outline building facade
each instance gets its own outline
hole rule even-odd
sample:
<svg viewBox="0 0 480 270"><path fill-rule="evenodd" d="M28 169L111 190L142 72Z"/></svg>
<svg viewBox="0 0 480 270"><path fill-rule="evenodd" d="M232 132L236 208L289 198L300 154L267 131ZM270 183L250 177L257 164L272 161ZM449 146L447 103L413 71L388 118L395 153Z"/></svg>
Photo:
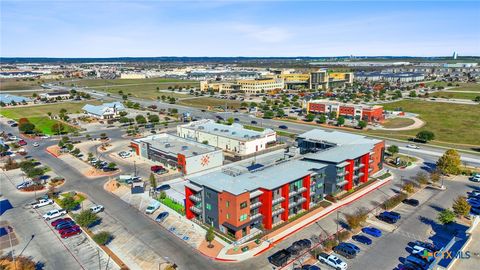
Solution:
<svg viewBox="0 0 480 270"><path fill-rule="evenodd" d="M372 106L359 104L343 103L335 101L325 100L312 100L307 103L307 112L317 114L317 113L328 114L334 113L335 117L342 116L351 119L360 119L369 122L379 122L385 119L384 115L384 111L382 106Z"/></svg>
<svg viewBox="0 0 480 270"><path fill-rule="evenodd" d="M123 104L119 102L112 102L110 103L105 103L101 105L95 105L87 104L82 108L83 112L89 116L100 119L111 119L116 118L120 116L119 113L126 110Z"/></svg>
<svg viewBox="0 0 480 270"><path fill-rule="evenodd" d="M131 141L131 146L135 151L136 155L148 160L159 163L168 168L176 170L186 175L217 167L222 166L224 158L223 153L221 149L182 138L173 135L162 133L163 134L154 135L139 139L135 139Z"/></svg>
<svg viewBox="0 0 480 270"><path fill-rule="evenodd" d="M177 135L183 138L192 140L220 148L227 152L237 155L249 155L266 149L268 144L274 143L276 140L276 132L270 129L266 129L262 132L245 129L241 124L235 123L229 126L227 125L217 123L214 121L209 119L205 119L177 126Z"/></svg>

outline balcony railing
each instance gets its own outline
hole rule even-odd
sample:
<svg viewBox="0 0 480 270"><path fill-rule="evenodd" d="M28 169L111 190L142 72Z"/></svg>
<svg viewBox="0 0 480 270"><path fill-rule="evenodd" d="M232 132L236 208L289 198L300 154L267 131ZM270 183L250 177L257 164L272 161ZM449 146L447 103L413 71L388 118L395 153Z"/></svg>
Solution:
<svg viewBox="0 0 480 270"><path fill-rule="evenodd" d="M289 208L295 207L296 206L306 201L306 198L303 197L301 198L295 202L289 203Z"/></svg>
<svg viewBox="0 0 480 270"><path fill-rule="evenodd" d="M307 190L307 188L306 187L302 187L298 189L298 190L290 192L289 195L289 197L291 197L298 194L303 192Z"/></svg>
<svg viewBox="0 0 480 270"><path fill-rule="evenodd" d="M198 202L196 203L201 202L201 198L195 195L190 195L189 198L193 201Z"/></svg>
<svg viewBox="0 0 480 270"><path fill-rule="evenodd" d="M190 210L195 213L200 214L202 213L202 210L196 207L196 206L192 206L191 205Z"/></svg>
<svg viewBox="0 0 480 270"><path fill-rule="evenodd" d="M284 197L280 197L276 199L275 198L272 202L272 205L274 205L284 201L286 199Z"/></svg>
<svg viewBox="0 0 480 270"><path fill-rule="evenodd" d="M254 220L259 218L263 216L262 215L261 213L259 213L252 215L250 218L250 220Z"/></svg>
<svg viewBox="0 0 480 270"><path fill-rule="evenodd" d="M371 166L368 171L368 172L372 172L373 170L373 168Z"/></svg>
<svg viewBox="0 0 480 270"><path fill-rule="evenodd" d="M250 209L254 209L260 207L262 204L263 203L259 201L250 205Z"/></svg>
<svg viewBox="0 0 480 270"><path fill-rule="evenodd" d="M375 161L373 159L369 159L369 163L373 163Z"/></svg>
<svg viewBox="0 0 480 270"><path fill-rule="evenodd" d="M278 209L272 212L272 216L275 216L284 212L285 212L285 209L283 208L279 208L281 209Z"/></svg>

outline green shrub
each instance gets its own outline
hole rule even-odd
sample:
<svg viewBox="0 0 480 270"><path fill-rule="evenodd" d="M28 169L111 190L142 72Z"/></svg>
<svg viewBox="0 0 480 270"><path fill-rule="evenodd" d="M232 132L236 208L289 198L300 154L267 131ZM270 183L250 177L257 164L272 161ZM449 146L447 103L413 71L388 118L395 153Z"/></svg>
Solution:
<svg viewBox="0 0 480 270"><path fill-rule="evenodd" d="M337 233L336 236L337 236L339 241L343 242L347 240L351 237L351 233L349 231L345 230L342 231Z"/></svg>
<svg viewBox="0 0 480 270"><path fill-rule="evenodd" d="M383 208L386 210L392 209L393 208L399 204L405 199L407 198L407 195L404 193L400 193L396 195L387 200L383 203Z"/></svg>
<svg viewBox="0 0 480 270"><path fill-rule="evenodd" d="M110 232L106 231L102 231L96 234L92 237L95 242L100 245L105 245L109 243L113 238L113 236Z"/></svg>
<svg viewBox="0 0 480 270"><path fill-rule="evenodd" d="M91 226L100 220L100 218L94 213L89 210L84 210L79 213L79 214L75 216L75 220L78 224L80 226L85 227L89 227Z"/></svg>
<svg viewBox="0 0 480 270"><path fill-rule="evenodd" d="M338 241L337 240L333 238L334 239L328 239L324 241L323 242L322 244L324 248L327 252L332 250L334 247L338 245Z"/></svg>

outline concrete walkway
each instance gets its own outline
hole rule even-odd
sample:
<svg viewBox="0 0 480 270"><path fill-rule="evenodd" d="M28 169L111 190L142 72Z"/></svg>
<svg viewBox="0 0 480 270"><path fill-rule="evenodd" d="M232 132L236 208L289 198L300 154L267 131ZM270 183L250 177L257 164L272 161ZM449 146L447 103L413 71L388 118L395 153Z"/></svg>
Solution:
<svg viewBox="0 0 480 270"><path fill-rule="evenodd" d="M414 121L414 123L410 125L405 127L393 128L379 128L377 129L381 130L398 131L411 130L420 128L425 125L425 122L420 119L416 117L409 117L406 119L410 119Z"/></svg>
<svg viewBox="0 0 480 270"><path fill-rule="evenodd" d="M299 222L290 226L290 227L273 236L267 240L262 242L259 246L243 253L237 254L227 254L227 251L235 247L233 244L225 246L220 252L215 259L225 261L242 261L253 257L260 254L273 247L278 242L284 239L305 227L315 222L325 216L340 208L349 204L386 184L394 177L390 177L384 180L379 180L342 200L327 207L314 215L310 216Z"/></svg>

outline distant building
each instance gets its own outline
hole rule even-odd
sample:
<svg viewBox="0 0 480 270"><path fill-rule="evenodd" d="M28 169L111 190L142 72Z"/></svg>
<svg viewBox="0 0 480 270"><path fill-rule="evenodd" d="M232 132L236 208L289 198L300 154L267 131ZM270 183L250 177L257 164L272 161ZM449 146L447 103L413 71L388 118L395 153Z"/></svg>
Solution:
<svg viewBox="0 0 480 270"><path fill-rule="evenodd" d="M406 83L411 82L422 81L426 79L424 73L410 72L389 73L383 72L358 72L354 74L357 81L385 81L395 83Z"/></svg>
<svg viewBox="0 0 480 270"><path fill-rule="evenodd" d="M64 74L60 74L56 73L58 74L46 74L40 75L40 79L45 79L52 80L61 79L65 78Z"/></svg>
<svg viewBox="0 0 480 270"><path fill-rule="evenodd" d="M118 117L120 112L125 110L125 108L123 104L119 102L113 102L111 103L105 103L101 105L95 105L87 104L81 109L85 112L84 113L90 116L100 119L112 119Z"/></svg>
<svg viewBox="0 0 480 270"><path fill-rule="evenodd" d="M143 73L121 73L120 78L121 79L145 79L146 77L147 76Z"/></svg>
<svg viewBox="0 0 480 270"><path fill-rule="evenodd" d="M345 73L339 72L329 73L326 69L321 69L310 73L310 77L309 84L310 89L324 89L324 90L345 85L345 84L349 84L353 83L354 74L349 72L343 72Z"/></svg>
<svg viewBox="0 0 480 270"><path fill-rule="evenodd" d="M229 125L220 124L210 119L205 119L197 121L191 122L187 124L177 126L177 135L180 137L193 140L211 145L222 149L225 151L240 155L248 155L266 149L268 144L276 142L276 132L270 129L266 129L262 132L245 129L241 124L235 123L229 126Z"/></svg>
<svg viewBox="0 0 480 270"><path fill-rule="evenodd" d="M284 88L285 85L283 79L279 78L260 78L258 79L246 79L238 80L231 82L216 82L202 81L200 84L200 90L205 92L211 90L215 92L236 93L234 92L249 94L267 93L273 91L285 89Z"/></svg>
<svg viewBox="0 0 480 270"><path fill-rule="evenodd" d="M0 94L0 103L2 103L6 105L9 105L21 103L27 103L32 101L30 98L26 97L13 95L7 94Z"/></svg>
<svg viewBox="0 0 480 270"><path fill-rule="evenodd" d="M455 60L456 60L458 56L457 52L453 52L453 54L452 58Z"/></svg>
<svg viewBox="0 0 480 270"><path fill-rule="evenodd" d="M72 96L71 95L69 91L54 91L52 92L48 92L39 94L40 99L41 98L44 98L49 100L53 100L56 99L56 100L61 99L68 99Z"/></svg>
<svg viewBox="0 0 480 270"><path fill-rule="evenodd" d="M173 135L162 133L163 134L154 135L139 139L132 140L131 145L135 150L136 154L141 157L161 164L171 169L176 169L184 174L190 174L217 167L222 166L224 158L222 150L218 148L200 143Z"/></svg>
<svg viewBox="0 0 480 270"><path fill-rule="evenodd" d="M379 122L384 120L384 111L382 106L373 106L360 104L344 103L339 102L335 101L325 100L312 100L307 103L307 113L320 113L329 115L332 111L335 115L334 117L343 116L349 119L358 119L363 120L369 122Z"/></svg>

